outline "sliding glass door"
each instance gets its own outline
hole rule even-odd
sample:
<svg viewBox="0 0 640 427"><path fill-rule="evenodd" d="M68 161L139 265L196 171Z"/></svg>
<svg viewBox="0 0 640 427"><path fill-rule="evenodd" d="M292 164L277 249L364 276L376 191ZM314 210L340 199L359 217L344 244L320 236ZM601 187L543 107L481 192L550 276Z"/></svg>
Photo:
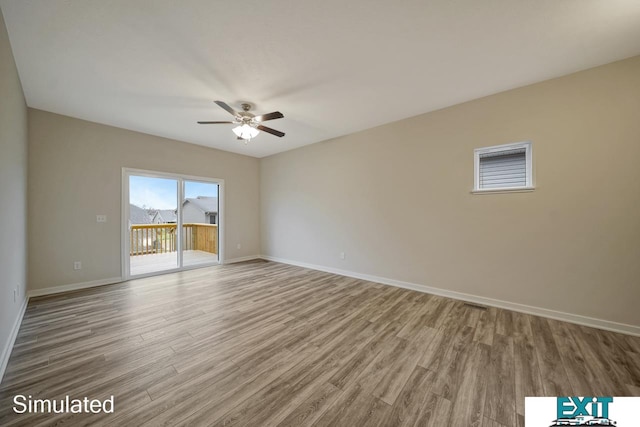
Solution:
<svg viewBox="0 0 640 427"><path fill-rule="evenodd" d="M176 249L176 215L178 196L178 180L146 176L130 175L129 180L129 215L127 223L130 246L130 268L129 275L134 276L155 273L167 270L173 270L179 267L178 253Z"/></svg>
<svg viewBox="0 0 640 427"><path fill-rule="evenodd" d="M202 266L214 265L219 262L221 249L220 241L222 180L188 177L157 172L135 170L124 168L123 173L123 278L140 277Z"/></svg>

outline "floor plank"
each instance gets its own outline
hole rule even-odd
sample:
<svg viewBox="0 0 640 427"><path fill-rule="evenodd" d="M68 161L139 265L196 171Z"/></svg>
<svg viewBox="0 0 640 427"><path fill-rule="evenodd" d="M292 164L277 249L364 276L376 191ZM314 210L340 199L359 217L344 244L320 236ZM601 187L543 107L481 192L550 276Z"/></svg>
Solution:
<svg viewBox="0 0 640 427"><path fill-rule="evenodd" d="M490 350L488 385L486 391L486 404L484 414L483 415L504 425L514 425L516 412L515 403L515 360L514 353L513 338L496 334Z"/></svg>
<svg viewBox="0 0 640 427"><path fill-rule="evenodd" d="M535 349L535 345L532 337L527 335L514 337L514 355L515 393L516 413L520 415L524 415L525 403L525 397L544 396L545 394Z"/></svg>
<svg viewBox="0 0 640 427"><path fill-rule="evenodd" d="M421 414L430 396L430 390L435 376L435 372L416 366L397 399L383 424L401 427L402 426L413 426Z"/></svg>

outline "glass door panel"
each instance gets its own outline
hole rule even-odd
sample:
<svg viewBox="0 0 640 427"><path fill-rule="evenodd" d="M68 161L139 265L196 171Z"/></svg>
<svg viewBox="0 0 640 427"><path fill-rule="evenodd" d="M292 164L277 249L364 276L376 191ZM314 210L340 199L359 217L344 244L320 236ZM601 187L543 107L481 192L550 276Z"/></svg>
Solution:
<svg viewBox="0 0 640 427"><path fill-rule="evenodd" d="M154 273L162 271L175 269L179 268L178 251L177 214L178 186L178 180L145 176L129 175L128 235L129 243L129 275L134 276Z"/></svg>
<svg viewBox="0 0 640 427"><path fill-rule="evenodd" d="M182 251L183 266L187 267L196 265L216 263L218 259L219 248L218 241L218 215L219 211L218 198L218 184L185 180L183 189L182 212Z"/></svg>

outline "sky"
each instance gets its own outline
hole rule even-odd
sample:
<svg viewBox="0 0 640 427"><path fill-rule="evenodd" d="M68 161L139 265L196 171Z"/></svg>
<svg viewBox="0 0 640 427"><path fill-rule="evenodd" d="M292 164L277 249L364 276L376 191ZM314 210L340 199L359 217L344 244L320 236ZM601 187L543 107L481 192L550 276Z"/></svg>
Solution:
<svg viewBox="0 0 640 427"><path fill-rule="evenodd" d="M141 207L157 209L176 209L177 205L176 201L177 197L177 181L172 179L143 177L141 176L130 176L129 196L131 204ZM217 197L218 193L218 188L217 184L206 183L191 181L185 181L185 198L194 198L200 196Z"/></svg>

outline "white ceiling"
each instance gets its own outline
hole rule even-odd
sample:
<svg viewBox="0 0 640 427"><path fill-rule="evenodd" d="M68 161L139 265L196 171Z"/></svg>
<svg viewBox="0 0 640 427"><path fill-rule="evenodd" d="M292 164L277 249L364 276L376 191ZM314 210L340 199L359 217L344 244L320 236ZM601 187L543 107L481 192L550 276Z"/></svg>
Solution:
<svg viewBox="0 0 640 427"><path fill-rule="evenodd" d="M261 0L228 1L202 0L0 0L28 106L88 120L253 156L261 157L419 114L508 89L640 54L640 0L351 0L347 1ZM229 125L197 125L196 120L227 120L231 117L211 101L223 100L238 110L240 101L253 102L256 114L280 110L286 117L264 124L288 133L283 139L263 133L246 145L236 140Z"/></svg>

